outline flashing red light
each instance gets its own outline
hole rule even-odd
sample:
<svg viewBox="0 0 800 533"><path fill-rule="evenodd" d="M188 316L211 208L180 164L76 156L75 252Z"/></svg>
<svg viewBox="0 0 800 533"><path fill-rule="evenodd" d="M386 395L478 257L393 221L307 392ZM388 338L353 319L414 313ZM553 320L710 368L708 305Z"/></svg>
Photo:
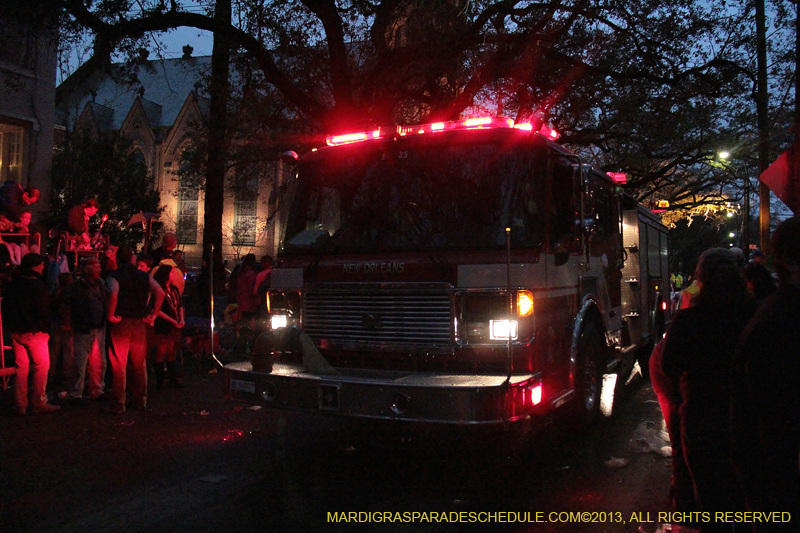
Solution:
<svg viewBox="0 0 800 533"><path fill-rule="evenodd" d="M614 181L615 182L619 184L626 184L627 182L627 178L626 173L620 172L607 172L607 175L611 177Z"/></svg>
<svg viewBox="0 0 800 533"><path fill-rule="evenodd" d="M326 137L326 143L330 146L335 146L373 139L380 138L381 134L380 129L367 132L360 132Z"/></svg>
<svg viewBox="0 0 800 533"><path fill-rule="evenodd" d="M504 121L506 126L510 125L509 124L509 119L505 119L501 118L495 119L491 117L475 117L477 118L472 118L462 121L462 125L467 128L477 127L492 126L495 120L499 120Z"/></svg>
<svg viewBox="0 0 800 533"><path fill-rule="evenodd" d="M545 124L543 124L539 131L539 133L552 140L556 140L559 136L558 132L552 128Z"/></svg>
<svg viewBox="0 0 800 533"><path fill-rule="evenodd" d="M457 121L439 122L410 126L397 126L396 131L397 135L402 136L449 131L481 129L497 129L510 128L533 132L533 126L529 123L523 123L515 124L512 119L505 117L475 117ZM327 146L335 146L359 142L384 137L383 132L379 129L372 131L352 133L326 137ZM537 132L552 140L556 140L559 136L558 132L545 124Z"/></svg>
<svg viewBox="0 0 800 533"><path fill-rule="evenodd" d="M666 310L667 308L667 304L666 302L662 302L661 306L662 310Z"/></svg>
<svg viewBox="0 0 800 533"><path fill-rule="evenodd" d="M535 406L541 402L542 398L542 384L538 384L531 389L531 404Z"/></svg>
<svg viewBox="0 0 800 533"><path fill-rule="evenodd" d="M478 117L456 121L440 122L411 126L397 126L397 135L404 136L414 134L419 134L470 129L506 128L510 128L514 126L513 120L504 117Z"/></svg>
<svg viewBox="0 0 800 533"><path fill-rule="evenodd" d="M542 391L542 383L537 381L535 382L527 382L524 386L523 384L515 395L518 401L520 401L522 406L529 407L533 407L541 403L543 394Z"/></svg>

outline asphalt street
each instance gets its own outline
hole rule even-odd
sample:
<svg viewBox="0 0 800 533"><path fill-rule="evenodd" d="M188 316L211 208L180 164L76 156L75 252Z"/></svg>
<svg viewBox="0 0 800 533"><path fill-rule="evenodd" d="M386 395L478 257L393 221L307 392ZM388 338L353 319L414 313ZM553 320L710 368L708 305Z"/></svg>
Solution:
<svg viewBox="0 0 800 533"><path fill-rule="evenodd" d="M15 416L11 409L11 395L6 391L0 411L0 455L3 532L73 532L424 531L508 531L653 532L658 528L657 513L666 511L670 461L655 451L643 451L642 428L657 428L662 419L650 385L642 379L622 390L612 416L585 433L557 422L525 439L513 431L478 431L466 428L407 428L389 424L359 423L316 415L258 409L225 399L223 375L206 362L189 361L184 369L186 388L150 392L148 410L117 416L104 413L102 401L41 415Z"/></svg>

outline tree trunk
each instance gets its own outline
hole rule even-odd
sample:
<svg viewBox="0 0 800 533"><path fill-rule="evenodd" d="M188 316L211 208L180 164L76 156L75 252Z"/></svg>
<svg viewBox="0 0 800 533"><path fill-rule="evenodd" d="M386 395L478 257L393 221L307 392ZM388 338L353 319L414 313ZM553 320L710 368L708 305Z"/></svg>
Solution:
<svg viewBox="0 0 800 533"><path fill-rule="evenodd" d="M227 155L227 108L229 89L229 76L230 46L228 38L220 33L215 33L212 53L212 65L210 85L210 114L208 128L208 157L204 206L203 252L206 262L210 260L213 246L213 258L215 287L223 287L224 279L224 271L222 259L222 220L224 201L225 167ZM231 0L217 0L215 10L215 18L222 24L231 24Z"/></svg>

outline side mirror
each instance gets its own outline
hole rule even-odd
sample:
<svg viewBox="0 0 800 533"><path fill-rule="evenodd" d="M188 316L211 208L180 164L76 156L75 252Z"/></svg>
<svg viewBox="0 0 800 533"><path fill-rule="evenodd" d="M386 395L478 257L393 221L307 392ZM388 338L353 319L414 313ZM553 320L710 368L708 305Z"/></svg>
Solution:
<svg viewBox="0 0 800 533"><path fill-rule="evenodd" d="M295 151L290 150L283 153L280 158L281 162L286 165L294 165L297 161L299 157Z"/></svg>

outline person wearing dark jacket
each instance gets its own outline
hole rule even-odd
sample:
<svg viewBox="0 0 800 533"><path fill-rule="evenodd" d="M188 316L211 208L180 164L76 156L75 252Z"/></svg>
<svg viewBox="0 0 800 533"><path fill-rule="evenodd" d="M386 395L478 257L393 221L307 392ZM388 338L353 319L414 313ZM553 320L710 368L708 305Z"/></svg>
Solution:
<svg viewBox="0 0 800 533"><path fill-rule="evenodd" d="M24 188L15 181L9 180L0 185L0 213L12 222L19 222L21 211L39 200L41 196L39 188L31 187Z"/></svg>
<svg viewBox="0 0 800 533"><path fill-rule="evenodd" d="M146 339L146 324L152 325L159 313L164 297L164 292L155 280L148 274L138 269L133 261L134 256L129 246L119 246L116 256L118 268L109 274L107 281L109 293L109 301L107 309L107 322L111 324L109 354L113 377L112 386L113 405L110 410L117 415L126 411L126 382L130 376L132 407L138 410L146 409L147 394ZM153 311L148 311L148 297L152 297Z"/></svg>
<svg viewBox="0 0 800 533"><path fill-rule="evenodd" d="M97 212L99 208L98 202L94 199L90 199L80 204L74 206L67 212L67 226L70 233L82 237L83 247L88 247L91 243L91 237L89 233L89 221Z"/></svg>
<svg viewBox="0 0 800 533"><path fill-rule="evenodd" d="M74 405L78 405L85 401L83 395L86 378L88 373L88 394L90 399L96 399L104 395L106 365L105 350L107 290L101 278L101 265L97 259L89 258L82 265L82 275L70 285L65 298L65 306L64 327L73 333L73 354L67 372L67 400Z"/></svg>
<svg viewBox="0 0 800 533"><path fill-rule="evenodd" d="M745 265L742 272L747 282L748 290L750 290L759 304L763 303L776 289L776 283L770 271L763 263L757 262L750 262Z"/></svg>
<svg viewBox="0 0 800 533"><path fill-rule="evenodd" d="M176 234L172 233L166 233L162 239L162 245L152 251L152 259L154 265L158 265L163 259L172 259L173 254L177 247L178 242Z"/></svg>
<svg viewBox="0 0 800 533"><path fill-rule="evenodd" d="M773 234L771 243L774 265L780 281L777 291L767 298L742 335L735 357L733 396L733 461L740 475L749 510L770 512L777 511L789 513L793 523L800 515L800 368L800 217L795 216L783 222ZM755 531L764 532L797 530L797 525L764 523L754 525Z"/></svg>
<svg viewBox="0 0 800 533"><path fill-rule="evenodd" d="M49 306L49 297L46 286L41 278L44 268L44 259L38 254L27 254L22 258L20 274L13 278L5 290L3 296L3 312L7 321L11 336L16 365L15 410L17 414L24 415L28 413L29 401L29 379L31 383L30 390L30 410L34 413L57 411L59 406L48 404L46 393L47 377L50 363L48 346L50 321Z"/></svg>
<svg viewBox="0 0 800 533"><path fill-rule="evenodd" d="M733 355L739 336L756 310L756 303L747 290L745 281L739 271L735 258L726 249L716 248L705 251L699 259L695 277L699 285L699 294L695 297L691 307L680 310L673 319L665 336L661 361L663 376L677 386L679 427L683 458L690 474L698 511L714 513L743 510L743 500L735 489L735 476L731 466L730 439L731 381L733 362ZM730 525L714 521L700 524L701 531L730 531ZM692 495L679 495L684 500L690 500Z"/></svg>

